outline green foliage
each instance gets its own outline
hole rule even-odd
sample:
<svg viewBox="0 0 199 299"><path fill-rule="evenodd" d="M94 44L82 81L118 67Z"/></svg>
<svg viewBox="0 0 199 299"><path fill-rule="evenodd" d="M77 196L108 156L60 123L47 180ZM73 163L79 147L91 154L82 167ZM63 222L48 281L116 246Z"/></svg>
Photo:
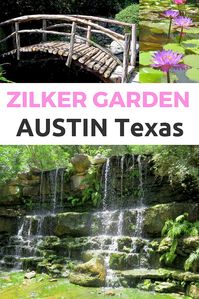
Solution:
<svg viewBox="0 0 199 299"><path fill-rule="evenodd" d="M11 83L11 81L10 81L7 79L6 79L4 75L5 75L5 71L4 73L2 66L0 64L0 83Z"/></svg>
<svg viewBox="0 0 199 299"><path fill-rule="evenodd" d="M198 248L193 252L191 253L189 257L185 262L184 267L185 271L191 270L190 269L193 265L194 263L199 261L199 248Z"/></svg>
<svg viewBox="0 0 199 299"><path fill-rule="evenodd" d="M126 22L133 24L138 24L139 22L139 5L137 4L131 4L121 11L115 16L116 20Z"/></svg>
<svg viewBox="0 0 199 299"><path fill-rule="evenodd" d="M110 16L117 12L127 5L132 1L128 0L103 0L99 1L89 0L78 0L80 1L69 0L65 1L61 0L21 0L17 1L13 0L6 1L2 1L1 6L0 16L0 20L4 20L15 17L31 14L80 14L104 16Z"/></svg>
<svg viewBox="0 0 199 299"><path fill-rule="evenodd" d="M99 203L101 199L100 190L100 179L98 170L96 167L92 166L93 167L90 167L87 175L83 182L84 183L86 187L82 192L83 198L82 197L83 203L88 202L92 203L93 206L97 206Z"/></svg>
<svg viewBox="0 0 199 299"><path fill-rule="evenodd" d="M162 236L164 237L160 244L160 246L166 243L166 239L168 239L169 237L170 245L167 249L166 252L164 252L160 258L160 261L163 262L167 265L172 265L175 260L177 256L176 252L179 241L181 238L193 236L198 236L199 234L199 221L192 223L187 220L188 214L186 213L184 214L179 216L174 220L167 220L162 230ZM184 267L186 271L190 269L192 266L194 262L199 260L199 247L196 251L192 252L188 258L185 262Z"/></svg>

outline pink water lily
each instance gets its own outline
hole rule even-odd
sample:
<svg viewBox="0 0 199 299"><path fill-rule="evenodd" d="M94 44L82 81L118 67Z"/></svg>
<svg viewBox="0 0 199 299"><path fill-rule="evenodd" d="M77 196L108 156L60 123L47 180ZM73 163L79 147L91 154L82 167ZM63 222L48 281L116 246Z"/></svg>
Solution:
<svg viewBox="0 0 199 299"><path fill-rule="evenodd" d="M187 67L185 64L181 63L183 55L177 52L175 52L171 50L161 50L163 51L159 51L155 52L152 58L153 60L151 66L154 68L156 68L166 73L167 75L167 80L169 84L170 82L170 76L169 74L170 70L183 70L187 68Z"/></svg>
<svg viewBox="0 0 199 299"><path fill-rule="evenodd" d="M186 3L186 0L173 0L174 3L178 5L181 5Z"/></svg>
<svg viewBox="0 0 199 299"><path fill-rule="evenodd" d="M175 10L167 10L163 12L162 15L167 18L172 19L176 18L179 14L179 11Z"/></svg>
<svg viewBox="0 0 199 299"><path fill-rule="evenodd" d="M171 32L172 20L176 18L178 15L179 17L179 11L173 10L167 10L163 12L162 15L163 16L166 18L170 19L168 34L168 38L170 38Z"/></svg>
<svg viewBox="0 0 199 299"><path fill-rule="evenodd" d="M183 30L185 29L189 29L189 27L193 25L193 22L191 18L186 17L182 16L179 16L173 20L173 22L177 27L178 28L182 29L180 31L179 43L181 42L183 34Z"/></svg>

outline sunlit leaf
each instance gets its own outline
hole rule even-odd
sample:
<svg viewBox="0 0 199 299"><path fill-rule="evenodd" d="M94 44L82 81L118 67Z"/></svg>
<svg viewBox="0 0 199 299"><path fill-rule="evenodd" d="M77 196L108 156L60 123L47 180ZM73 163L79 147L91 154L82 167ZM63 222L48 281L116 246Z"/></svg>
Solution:
<svg viewBox="0 0 199 299"><path fill-rule="evenodd" d="M150 52L144 52L140 54L139 59L139 63L142 65L146 66L151 64L152 62L152 56L154 52L152 51L148 51Z"/></svg>
<svg viewBox="0 0 199 299"><path fill-rule="evenodd" d="M183 59L183 60L185 64L194 68L199 68L199 55L186 55Z"/></svg>
<svg viewBox="0 0 199 299"><path fill-rule="evenodd" d="M191 80L197 82L199 82L199 69L193 68L186 71L186 76Z"/></svg>
<svg viewBox="0 0 199 299"><path fill-rule="evenodd" d="M165 47L162 47L166 50L172 50L176 52L184 54L185 53L185 49L181 46L179 44L173 43L174 44L170 43L163 46Z"/></svg>

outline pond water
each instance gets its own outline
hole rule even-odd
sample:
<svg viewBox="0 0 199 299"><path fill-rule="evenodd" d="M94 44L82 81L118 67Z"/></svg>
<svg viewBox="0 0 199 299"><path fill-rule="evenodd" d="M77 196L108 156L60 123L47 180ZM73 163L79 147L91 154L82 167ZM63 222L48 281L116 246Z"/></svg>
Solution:
<svg viewBox="0 0 199 299"><path fill-rule="evenodd" d="M194 25L187 29L183 29L183 34L181 43L179 43L180 28L178 28L172 24L170 39L168 36L170 20L161 15L165 11L169 9L178 10L179 6L173 4L173 1L167 0L140 0L140 48L141 52L140 57L140 81L144 83L159 82L167 82L166 75L160 70L151 68L152 58L154 51L162 50L162 49L175 51L184 55L182 62L188 66L188 69L181 71L172 71L171 82L176 82L181 83L186 82L188 83L199 82L199 0L187 1L186 5L180 6L181 14L192 19Z"/></svg>
<svg viewBox="0 0 199 299"><path fill-rule="evenodd" d="M146 292L140 291L136 289L127 289L123 288L117 289L102 289L82 287L70 284L66 279L57 279L52 280L46 275L37 275L37 277L30 280L24 280L24 272L19 272L17 273L5 273L1 274L0 279L0 299L22 299L31 298L40 299L44 298L53 299L102 299L107 299L111 297L115 298L126 299L188 299L189 297L173 294L157 294Z"/></svg>

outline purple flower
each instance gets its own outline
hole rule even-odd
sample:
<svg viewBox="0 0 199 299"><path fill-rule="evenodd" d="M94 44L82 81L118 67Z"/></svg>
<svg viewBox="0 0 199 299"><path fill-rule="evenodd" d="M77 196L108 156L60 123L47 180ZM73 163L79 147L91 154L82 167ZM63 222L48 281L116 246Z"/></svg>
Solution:
<svg viewBox="0 0 199 299"><path fill-rule="evenodd" d="M193 25L192 19L187 17L181 16L179 16L173 20L174 24L178 27L185 28L187 28Z"/></svg>
<svg viewBox="0 0 199 299"><path fill-rule="evenodd" d="M175 52L171 50L164 50L156 52L155 51L153 58L153 63L151 66L155 68L157 68L166 73L167 73L172 69L180 70L188 68L182 63L180 63L182 59L183 56L184 55L177 52Z"/></svg>
<svg viewBox="0 0 199 299"><path fill-rule="evenodd" d="M176 18L179 14L179 11L173 10L167 10L163 12L162 15L167 18L172 19Z"/></svg>

